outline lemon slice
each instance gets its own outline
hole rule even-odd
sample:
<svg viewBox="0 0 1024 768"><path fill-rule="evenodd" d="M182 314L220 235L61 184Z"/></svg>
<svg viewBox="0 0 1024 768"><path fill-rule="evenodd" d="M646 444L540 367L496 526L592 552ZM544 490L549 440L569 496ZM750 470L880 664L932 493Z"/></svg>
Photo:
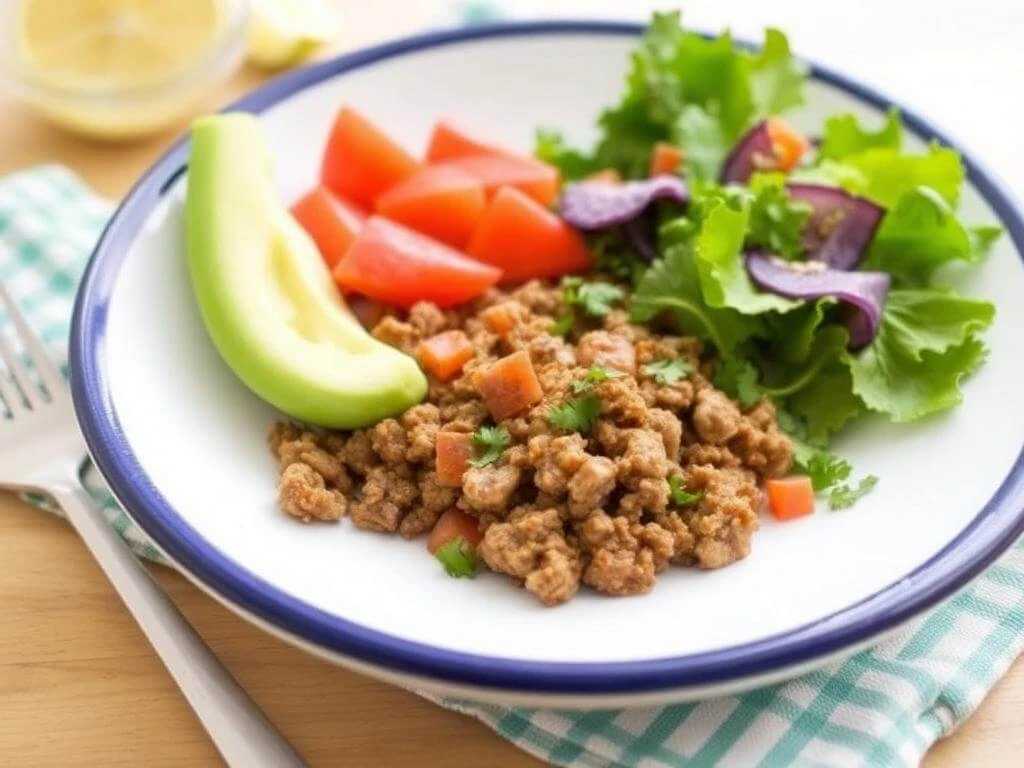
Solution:
<svg viewBox="0 0 1024 768"><path fill-rule="evenodd" d="M120 89L148 85L166 80L187 69L213 42L222 24L221 0L74 0L24 0L21 9L18 39L21 56L27 66L41 79L51 84L72 89Z"/></svg>
<svg viewBox="0 0 1024 768"><path fill-rule="evenodd" d="M306 58L318 47L327 42L336 34L339 24L339 19L334 9L321 0L253 0L247 44L248 59L252 64L267 69L279 69L296 64Z"/></svg>

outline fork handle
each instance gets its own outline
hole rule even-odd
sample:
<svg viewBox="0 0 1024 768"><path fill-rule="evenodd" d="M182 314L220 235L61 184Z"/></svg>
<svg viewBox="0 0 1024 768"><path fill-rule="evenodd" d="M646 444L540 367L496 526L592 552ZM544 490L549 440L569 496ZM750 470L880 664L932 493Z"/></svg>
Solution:
<svg viewBox="0 0 1024 768"><path fill-rule="evenodd" d="M77 485L55 488L51 492L162 660L224 759L229 766L304 766L303 760L232 677L176 607L110 526L99 507L85 489Z"/></svg>

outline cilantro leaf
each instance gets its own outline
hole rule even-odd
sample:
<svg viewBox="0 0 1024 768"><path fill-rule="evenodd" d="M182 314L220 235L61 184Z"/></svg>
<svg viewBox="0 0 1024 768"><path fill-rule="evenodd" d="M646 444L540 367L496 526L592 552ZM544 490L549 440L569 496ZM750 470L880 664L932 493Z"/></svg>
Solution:
<svg viewBox="0 0 1024 768"><path fill-rule="evenodd" d="M589 433L595 426L600 412L601 402L596 396L588 394L582 397L570 400L550 410L547 415L547 419L553 427L569 432Z"/></svg>
<svg viewBox="0 0 1024 768"><path fill-rule="evenodd" d="M611 370L599 365L591 365L583 379L572 382L571 386L574 393L579 394L590 391L595 384L611 379L621 377L623 373L615 370Z"/></svg>
<svg viewBox="0 0 1024 768"><path fill-rule="evenodd" d="M670 385L684 378L694 371L694 366L690 361L684 358L654 360L642 367L643 373L651 377L658 383L662 385Z"/></svg>
<svg viewBox="0 0 1024 768"><path fill-rule="evenodd" d="M952 407L963 399L958 384L964 376L974 371L986 356L986 347L974 336L992 322L996 308L989 302L964 298L952 292L935 289L904 289L890 291L879 331L871 345L858 353L844 356L852 376L852 390L870 409L888 414L896 422L912 421L925 415Z"/></svg>
<svg viewBox="0 0 1024 768"><path fill-rule="evenodd" d="M625 296L624 290L619 286L602 282L585 282L579 277L567 277L562 280L564 302L568 305L580 307L586 314L597 317L606 315L611 311L614 304L622 300Z"/></svg>
<svg viewBox="0 0 1024 768"><path fill-rule="evenodd" d="M935 270L944 264L954 260L974 262L980 258L984 243L975 244L966 227L959 221L950 205L940 194L930 187L920 186L903 195L895 206L885 215L873 240L864 268L890 272L899 283L914 285L927 284Z"/></svg>
<svg viewBox="0 0 1024 768"><path fill-rule="evenodd" d="M811 478L812 486L815 492L821 492L847 480L852 472L852 468L849 462L826 450L818 448L797 439L791 437L794 447L794 470L807 475Z"/></svg>
<svg viewBox="0 0 1024 768"><path fill-rule="evenodd" d="M745 406L753 405L763 397L763 391L758 383L759 375L758 370L750 361L737 357L729 357L722 360L716 372L714 380L715 386L724 391L741 404Z"/></svg>
<svg viewBox="0 0 1024 768"><path fill-rule="evenodd" d="M787 37L779 30L770 28L765 31L765 37L760 51L755 55L750 74L751 89L756 115L763 116L779 114L804 102L803 88L808 72L807 65L792 56Z"/></svg>
<svg viewBox="0 0 1024 768"><path fill-rule="evenodd" d="M484 467L497 461L506 447L510 444L511 439L507 429L503 426L482 426L473 434L473 444L478 456L468 461L473 467Z"/></svg>
<svg viewBox="0 0 1024 768"><path fill-rule="evenodd" d="M863 128L856 117L851 114L835 115L826 120L821 144L818 151L819 157L838 160L867 149L884 149L901 150L903 129L898 110L894 108L887 113L885 121L881 127L875 131Z"/></svg>
<svg viewBox="0 0 1024 768"><path fill-rule="evenodd" d="M750 205L750 214L746 241L747 245L766 249L788 260L798 259L803 255L804 249L802 239L805 228L812 211L809 204L791 199L785 189L785 177L780 174L768 174L758 173L751 178L750 187L755 196Z"/></svg>
<svg viewBox="0 0 1024 768"><path fill-rule="evenodd" d="M742 252L750 215L749 206L741 204L738 208L723 201L713 205L704 219L695 242L696 262L704 300L709 307L732 309L746 315L754 315L769 311L786 312L801 305L802 301L795 301L767 292L762 292L755 287L747 272Z"/></svg>
<svg viewBox="0 0 1024 768"><path fill-rule="evenodd" d="M853 487L845 484L832 489L829 495L829 505L831 510L835 511L851 507L877 485L878 479L875 475L868 475L861 479L857 485Z"/></svg>
<svg viewBox="0 0 1024 768"><path fill-rule="evenodd" d="M562 314L549 328L548 333L555 336L566 336L572 329L575 322L575 314L570 310Z"/></svg>
<svg viewBox="0 0 1024 768"><path fill-rule="evenodd" d="M441 563L447 575L456 578L473 578L476 573L478 561L475 551L462 536L451 540L436 550L434 555Z"/></svg>
<svg viewBox="0 0 1024 768"><path fill-rule="evenodd" d="M678 476L671 474L668 478L670 500L673 505L681 507L690 505L697 502L703 498L705 494L704 490L694 493L687 491Z"/></svg>

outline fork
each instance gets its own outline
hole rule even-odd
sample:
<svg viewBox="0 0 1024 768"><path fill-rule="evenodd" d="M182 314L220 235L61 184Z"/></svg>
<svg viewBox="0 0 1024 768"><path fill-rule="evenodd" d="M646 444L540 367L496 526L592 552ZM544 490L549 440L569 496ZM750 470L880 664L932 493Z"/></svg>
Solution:
<svg viewBox="0 0 1024 768"><path fill-rule="evenodd" d="M80 482L79 471L87 455L64 379L23 317L4 285L0 282L0 303L6 309L22 348L35 370L38 383L34 381L20 356L0 328L0 357L8 370L9 380L0 369L0 396L9 413L5 420L0 404L0 488L47 493L59 505L120 596L187 699L228 766L301 766L305 763L227 671L180 612L109 525L98 506Z"/></svg>

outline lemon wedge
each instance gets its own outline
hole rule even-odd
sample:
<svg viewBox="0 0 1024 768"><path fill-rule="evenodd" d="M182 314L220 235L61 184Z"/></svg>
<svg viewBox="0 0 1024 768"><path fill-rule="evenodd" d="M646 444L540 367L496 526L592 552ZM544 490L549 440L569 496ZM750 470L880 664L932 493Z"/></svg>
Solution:
<svg viewBox="0 0 1024 768"><path fill-rule="evenodd" d="M252 0L252 11L247 42L248 59L252 64L265 69L279 69L296 64L308 57L316 48L330 40L338 32L339 20L335 9L322 0Z"/></svg>
<svg viewBox="0 0 1024 768"><path fill-rule="evenodd" d="M214 41L223 23L221 0L91 0L24 0L21 7L18 41L21 56L27 66L42 82L69 90L121 90L163 82L188 69Z"/></svg>

